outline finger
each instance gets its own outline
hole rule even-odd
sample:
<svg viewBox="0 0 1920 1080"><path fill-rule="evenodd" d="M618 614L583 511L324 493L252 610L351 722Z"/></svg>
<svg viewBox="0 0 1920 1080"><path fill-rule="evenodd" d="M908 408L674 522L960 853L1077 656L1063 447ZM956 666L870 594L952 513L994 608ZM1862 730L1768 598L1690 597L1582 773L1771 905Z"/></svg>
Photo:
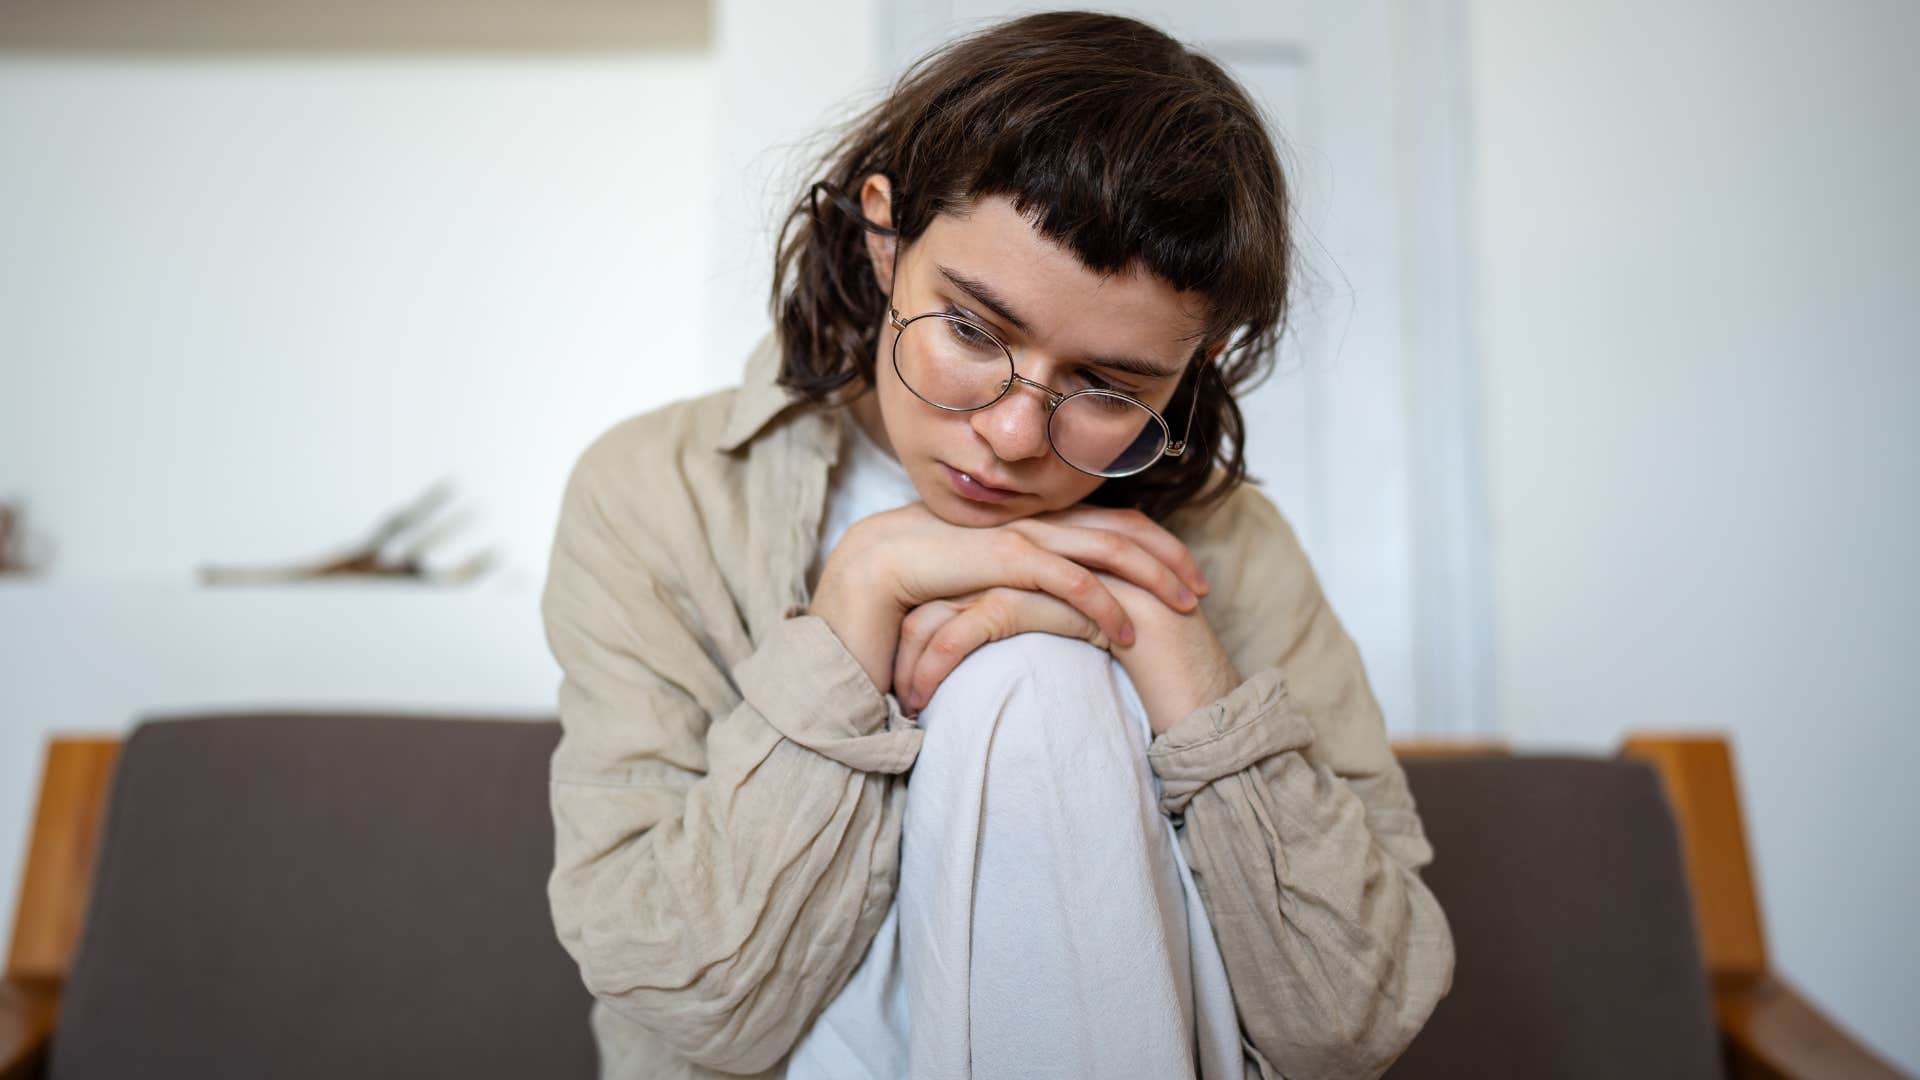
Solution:
<svg viewBox="0 0 1920 1080"><path fill-rule="evenodd" d="M1086 566L1106 571L1151 592L1170 608L1184 613L1191 612L1198 604L1197 596L1172 568L1130 535L1116 530L1044 521L1022 521L1010 524L1020 533L1039 546Z"/></svg>
<svg viewBox="0 0 1920 1080"><path fill-rule="evenodd" d="M959 609L954 603L944 599L931 601L918 606L903 619L898 643L896 649L892 683L895 695L908 710L917 711L925 698L913 699L911 692L911 678L920 655L926 643L943 624L953 618Z"/></svg>
<svg viewBox="0 0 1920 1080"><path fill-rule="evenodd" d="M1086 641L1104 650L1110 649L1108 637L1086 615L1049 594L1022 589L996 588L988 591L978 603L957 612L937 630L921 653L908 683L917 699L925 703L965 657L988 642L1002 640L1019 633L1044 632Z"/></svg>
<svg viewBox="0 0 1920 1080"><path fill-rule="evenodd" d="M909 683L916 700L923 703L929 702L935 691L962 660L983 644L996 639L994 625L981 605L956 614L931 636L918 658Z"/></svg>
<svg viewBox="0 0 1920 1080"><path fill-rule="evenodd" d="M1173 533L1147 515L1135 509L1097 507L1081 504L1045 517L1069 524L1116 531L1133 539L1168 567L1195 593L1204 596L1210 591L1210 584L1191 549Z"/></svg>
<svg viewBox="0 0 1920 1080"><path fill-rule="evenodd" d="M1049 594L1029 590L997 589L992 592L1006 594L998 598L1005 606L1006 619L1012 626L1009 634L1033 629L1087 641L1104 650L1111 649L1109 638L1099 626L1080 611Z"/></svg>
<svg viewBox="0 0 1920 1080"><path fill-rule="evenodd" d="M1057 597L1086 615L1113 641L1129 646L1134 641L1132 623L1121 603L1087 566L1034 544L1017 532L1001 530L997 542L1018 587L1043 591Z"/></svg>

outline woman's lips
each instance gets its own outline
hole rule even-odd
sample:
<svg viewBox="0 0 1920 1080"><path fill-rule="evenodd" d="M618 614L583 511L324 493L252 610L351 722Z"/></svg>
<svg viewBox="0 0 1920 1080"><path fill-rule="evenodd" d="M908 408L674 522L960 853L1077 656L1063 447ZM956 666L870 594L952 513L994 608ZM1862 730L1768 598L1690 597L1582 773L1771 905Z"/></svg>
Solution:
<svg viewBox="0 0 1920 1080"><path fill-rule="evenodd" d="M1021 492L991 487L980 482L968 475L941 462L941 467L945 472L949 483L957 494L974 501L996 503L1003 502L1019 496Z"/></svg>

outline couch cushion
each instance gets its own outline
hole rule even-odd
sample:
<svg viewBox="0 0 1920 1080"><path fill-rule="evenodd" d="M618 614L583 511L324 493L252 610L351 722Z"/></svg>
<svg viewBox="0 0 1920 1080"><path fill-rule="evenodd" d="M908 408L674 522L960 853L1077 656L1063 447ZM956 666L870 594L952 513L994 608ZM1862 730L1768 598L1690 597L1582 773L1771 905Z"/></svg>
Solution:
<svg viewBox="0 0 1920 1080"><path fill-rule="evenodd" d="M1425 1077L1702 1078L1721 1077L1717 1035L1674 823L1655 770L1639 761L1543 756L1406 760L1406 771L1436 857L1422 873L1448 915L1457 951L1455 982L1418 1038L1388 1074L1396 1080Z"/></svg>
<svg viewBox="0 0 1920 1080"><path fill-rule="evenodd" d="M554 843L547 799L547 760L560 734L556 723L368 715L273 715L164 719L138 725L123 748L110 801L89 915L65 998L50 1067L54 1080L118 1077L592 1077L597 1065L587 1016L591 1000L553 931L544 893Z"/></svg>

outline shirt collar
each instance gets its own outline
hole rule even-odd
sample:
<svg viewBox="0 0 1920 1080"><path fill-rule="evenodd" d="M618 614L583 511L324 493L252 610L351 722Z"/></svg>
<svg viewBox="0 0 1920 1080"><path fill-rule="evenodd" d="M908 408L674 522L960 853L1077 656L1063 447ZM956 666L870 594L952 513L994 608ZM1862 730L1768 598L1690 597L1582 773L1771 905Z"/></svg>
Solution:
<svg viewBox="0 0 1920 1080"><path fill-rule="evenodd" d="M758 343L748 358L742 380L734 394L726 423L721 433L718 449L731 452L746 444L780 414L804 400L777 383L783 360L777 330L770 330Z"/></svg>

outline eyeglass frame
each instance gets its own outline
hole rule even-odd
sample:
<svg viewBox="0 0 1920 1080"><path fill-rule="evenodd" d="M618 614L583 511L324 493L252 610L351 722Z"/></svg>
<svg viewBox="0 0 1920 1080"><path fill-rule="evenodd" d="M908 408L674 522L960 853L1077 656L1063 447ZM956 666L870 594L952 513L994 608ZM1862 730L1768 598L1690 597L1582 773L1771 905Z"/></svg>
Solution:
<svg viewBox="0 0 1920 1080"><path fill-rule="evenodd" d="M952 412L972 412L991 407L1006 397L1017 383L1024 383L1042 392L1047 398L1047 436L1050 450L1064 463L1083 474L1108 479L1119 479L1139 474L1159 463L1161 458L1180 458L1189 444L1194 413L1197 409L1199 387L1197 379L1182 438L1176 441L1171 438L1171 428L1160 411L1131 395L1112 389L1090 387L1064 394L1020 374L1011 348L989 329L965 317L942 311L928 311L903 320L896 307L889 303L889 323L896 331L891 351L893 367L902 384L918 399L936 408ZM916 390L900 369L898 353L900 339L910 324L928 318L937 318L959 323L981 334L996 345L1008 359L1010 377L992 399L980 405L969 407L951 407L931 400ZM1135 470L1115 475L1091 472L1076 465L1060 452L1052 434L1051 424L1059 406L1068 399L1085 395L1096 395L1119 398L1144 409L1161 428L1165 437L1162 448L1156 456ZM1197 369L1204 360L1189 365Z"/></svg>

